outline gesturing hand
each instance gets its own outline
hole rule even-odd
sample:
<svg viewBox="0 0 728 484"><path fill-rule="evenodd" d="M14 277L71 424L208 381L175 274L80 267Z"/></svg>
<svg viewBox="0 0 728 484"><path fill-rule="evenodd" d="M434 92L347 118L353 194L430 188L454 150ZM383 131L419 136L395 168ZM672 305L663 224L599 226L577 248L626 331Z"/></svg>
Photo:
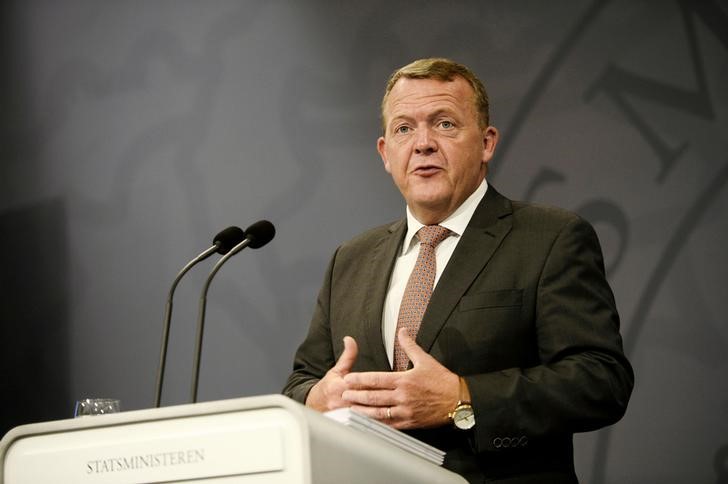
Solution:
<svg viewBox="0 0 728 484"><path fill-rule="evenodd" d="M353 410L389 424L400 429L437 427L450 422L447 416L458 400L459 386L459 377L451 372L417 345L413 339L409 337L406 330L402 329L398 334L398 341L413 364L413 369L401 372L375 372L349 373L342 378L348 388L343 393L342 398Z"/></svg>
<svg viewBox="0 0 728 484"><path fill-rule="evenodd" d="M325 376L312 387L305 402L307 406L322 412L342 407L348 407L349 403L341 399L342 394L346 389L346 384L343 379L351 370L358 354L358 347L356 342L351 336L345 336L343 340L344 342L344 350L334 366L327 372Z"/></svg>

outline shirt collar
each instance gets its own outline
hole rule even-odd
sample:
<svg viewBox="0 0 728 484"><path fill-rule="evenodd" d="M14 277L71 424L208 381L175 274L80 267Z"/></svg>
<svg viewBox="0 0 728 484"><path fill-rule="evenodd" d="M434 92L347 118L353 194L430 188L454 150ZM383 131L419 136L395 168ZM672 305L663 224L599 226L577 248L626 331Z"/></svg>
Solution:
<svg viewBox="0 0 728 484"><path fill-rule="evenodd" d="M443 221L438 224L448 229L457 237L460 237L464 232L477 207L485 195L488 188L487 180L485 178L475 191L449 216ZM414 217L408 205L406 211L408 229L404 241L402 251L402 255L406 254L415 244L415 235L424 225Z"/></svg>

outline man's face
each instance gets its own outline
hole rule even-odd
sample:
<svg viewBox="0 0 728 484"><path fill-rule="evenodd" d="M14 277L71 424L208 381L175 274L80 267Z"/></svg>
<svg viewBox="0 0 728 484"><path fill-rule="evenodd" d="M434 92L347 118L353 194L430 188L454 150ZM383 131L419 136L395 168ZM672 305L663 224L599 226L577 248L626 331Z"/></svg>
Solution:
<svg viewBox="0 0 728 484"><path fill-rule="evenodd" d="M481 128L474 100L474 90L464 78L456 77L453 81L445 82L433 79L399 79L390 92L384 109L385 135L378 139L378 149L386 170L390 174L414 215L421 222L427 224L439 223L452 213L479 185L485 176L488 162L493 155L499 132L493 127Z"/></svg>

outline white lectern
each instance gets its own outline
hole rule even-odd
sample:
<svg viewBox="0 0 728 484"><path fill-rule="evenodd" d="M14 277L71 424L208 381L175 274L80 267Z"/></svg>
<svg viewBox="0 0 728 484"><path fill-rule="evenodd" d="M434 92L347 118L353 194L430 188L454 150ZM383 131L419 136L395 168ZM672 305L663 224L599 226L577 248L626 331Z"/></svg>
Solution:
<svg viewBox="0 0 728 484"><path fill-rule="evenodd" d="M271 395L77 418L20 426L8 432L0 442L0 484L72 484L185 483L280 483L291 484L450 483L465 484L465 480L457 475L381 440L333 421L283 396Z"/></svg>

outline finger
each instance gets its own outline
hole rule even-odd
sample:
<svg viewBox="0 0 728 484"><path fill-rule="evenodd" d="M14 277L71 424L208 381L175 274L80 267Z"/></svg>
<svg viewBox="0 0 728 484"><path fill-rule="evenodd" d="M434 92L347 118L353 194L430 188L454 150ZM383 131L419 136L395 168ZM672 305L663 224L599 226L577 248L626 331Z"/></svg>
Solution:
<svg viewBox="0 0 728 484"><path fill-rule="evenodd" d="M358 353L358 346L355 340L351 336L346 336L343 338L344 346L344 350L333 368L337 373L344 374L350 372L356 360Z"/></svg>
<svg viewBox="0 0 728 484"><path fill-rule="evenodd" d="M414 339L410 337L408 331L402 327L398 333L398 341L401 347L412 363L414 367L424 359L429 356L422 348L418 346Z"/></svg>
<svg viewBox="0 0 728 484"><path fill-rule="evenodd" d="M392 390L396 388L396 383L399 376L398 374L391 372L358 372L356 373L350 373L344 376L344 380L349 388L354 389L387 389Z"/></svg>
<svg viewBox="0 0 728 484"><path fill-rule="evenodd" d="M390 406L395 404L395 392L391 390L345 390L342 395L342 399L352 404L370 406Z"/></svg>
<svg viewBox="0 0 728 484"><path fill-rule="evenodd" d="M392 408L387 406L381 407L363 406L357 405L353 405L349 408L355 412L380 421L387 423L391 422L395 417L395 412ZM390 409L389 412L386 410Z"/></svg>

